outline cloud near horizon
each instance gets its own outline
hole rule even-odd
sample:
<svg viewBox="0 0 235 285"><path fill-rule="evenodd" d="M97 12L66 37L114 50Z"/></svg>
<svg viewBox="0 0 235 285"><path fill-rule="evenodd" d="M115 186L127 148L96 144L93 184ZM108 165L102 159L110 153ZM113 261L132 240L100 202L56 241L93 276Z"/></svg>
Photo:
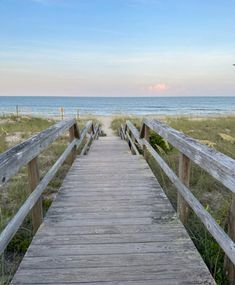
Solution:
<svg viewBox="0 0 235 285"><path fill-rule="evenodd" d="M167 84L163 83L157 83L159 84L151 85L148 87L148 91L156 93L162 93L166 91L170 88Z"/></svg>

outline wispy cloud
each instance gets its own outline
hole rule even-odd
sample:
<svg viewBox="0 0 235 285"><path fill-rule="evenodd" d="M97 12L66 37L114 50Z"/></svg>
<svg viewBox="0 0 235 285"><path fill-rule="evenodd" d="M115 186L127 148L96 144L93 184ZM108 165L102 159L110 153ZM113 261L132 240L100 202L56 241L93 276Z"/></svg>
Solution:
<svg viewBox="0 0 235 285"><path fill-rule="evenodd" d="M163 83L159 83L157 84L148 86L148 91L156 93L163 93L169 89L170 88L167 84Z"/></svg>

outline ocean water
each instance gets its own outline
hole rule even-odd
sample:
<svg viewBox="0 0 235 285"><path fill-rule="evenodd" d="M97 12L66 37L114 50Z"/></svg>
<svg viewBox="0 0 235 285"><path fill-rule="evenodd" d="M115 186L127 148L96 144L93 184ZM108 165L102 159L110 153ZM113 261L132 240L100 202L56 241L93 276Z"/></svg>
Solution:
<svg viewBox="0 0 235 285"><path fill-rule="evenodd" d="M101 115L126 114L145 115L150 115L154 114L159 115L212 115L235 114L235 97L153 97L51 97L19 96L15 97L9 96L2 96L0 99L0 114L16 113L16 105L18 107L20 114L28 114L36 116L47 116L52 117L59 116L60 112L60 107L64 108L65 117L70 117L75 116L78 112L82 115L88 114Z"/></svg>

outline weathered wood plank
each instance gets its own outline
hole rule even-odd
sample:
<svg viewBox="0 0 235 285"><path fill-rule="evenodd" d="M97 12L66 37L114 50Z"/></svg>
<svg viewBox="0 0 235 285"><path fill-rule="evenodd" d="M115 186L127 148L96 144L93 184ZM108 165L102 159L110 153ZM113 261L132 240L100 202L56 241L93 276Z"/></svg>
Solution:
<svg viewBox="0 0 235 285"><path fill-rule="evenodd" d="M14 175L18 172L21 167L25 165L30 161L37 156L47 147L68 129L77 122L73 119L72 120L62 121L58 123L27 140L19 144L5 152L0 155L0 185L5 183Z"/></svg>
<svg viewBox="0 0 235 285"><path fill-rule="evenodd" d="M173 231L169 233L165 232L161 233L157 232L151 234L147 233L131 234L106 234L100 235L102 234L82 235L57 235L53 237L53 239L49 236L36 236L33 242L33 245L61 245L59 246L68 245L93 244L102 244L125 243L138 243L161 242L178 242L179 240L188 239L187 234L183 231Z"/></svg>
<svg viewBox="0 0 235 285"><path fill-rule="evenodd" d="M56 269L22 270L17 273L16 276L19 283L30 284L38 283L38 280L41 280L41 284L68 282L95 282L120 281L124 282L126 281L151 280L174 279L180 284L189 278L189 280L200 280L201 284L215 284L212 280L208 280L205 278L206 270L201 269L201 267L195 267L190 264L185 264L185 267L182 268L181 264L172 267L167 264L162 265L146 266L111 267L103 268L84 268ZM13 280L13 284L18 284L18 283ZM188 275L191 270L190 279Z"/></svg>
<svg viewBox="0 0 235 285"><path fill-rule="evenodd" d="M28 251L11 284L53 284L134 285L211 284L215 284L205 265L172 207L143 158L133 159L125 141L109 138L103 138L94 142L92 150L88 156L76 159L45 219L34 238ZM115 147L111 147L114 141Z"/></svg>
<svg viewBox="0 0 235 285"><path fill-rule="evenodd" d="M166 264L174 266L175 263L180 264L182 259L186 259L190 263L196 266L200 265L203 266L202 260L198 258L198 255L193 251L187 251L187 255L182 252L177 252L177 255L172 255L171 252L167 253L166 252L152 253L127 254L97 255L88 255L66 256L62 258L58 256L54 257L26 257L21 265L21 269L46 269L50 268L54 269L65 268L92 268L110 267L133 266L140 266L144 264L145 266L162 265Z"/></svg>
<svg viewBox="0 0 235 285"><path fill-rule="evenodd" d="M129 121L127 121L126 124L128 128L131 132L133 135L135 139L138 143L140 146L141 147L143 147L143 143L141 137L140 139L139 133L135 126Z"/></svg>

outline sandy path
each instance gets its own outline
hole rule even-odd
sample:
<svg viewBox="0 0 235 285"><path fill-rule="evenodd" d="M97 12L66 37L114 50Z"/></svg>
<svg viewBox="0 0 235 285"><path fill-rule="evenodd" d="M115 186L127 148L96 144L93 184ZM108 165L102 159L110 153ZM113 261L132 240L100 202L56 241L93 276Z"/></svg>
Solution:
<svg viewBox="0 0 235 285"><path fill-rule="evenodd" d="M102 124L102 127L103 131L107 134L106 135L110 137L111 136L115 136L115 135L112 129L111 128L111 123L113 118L110 116L103 116L99 117L99 119L100 120Z"/></svg>

